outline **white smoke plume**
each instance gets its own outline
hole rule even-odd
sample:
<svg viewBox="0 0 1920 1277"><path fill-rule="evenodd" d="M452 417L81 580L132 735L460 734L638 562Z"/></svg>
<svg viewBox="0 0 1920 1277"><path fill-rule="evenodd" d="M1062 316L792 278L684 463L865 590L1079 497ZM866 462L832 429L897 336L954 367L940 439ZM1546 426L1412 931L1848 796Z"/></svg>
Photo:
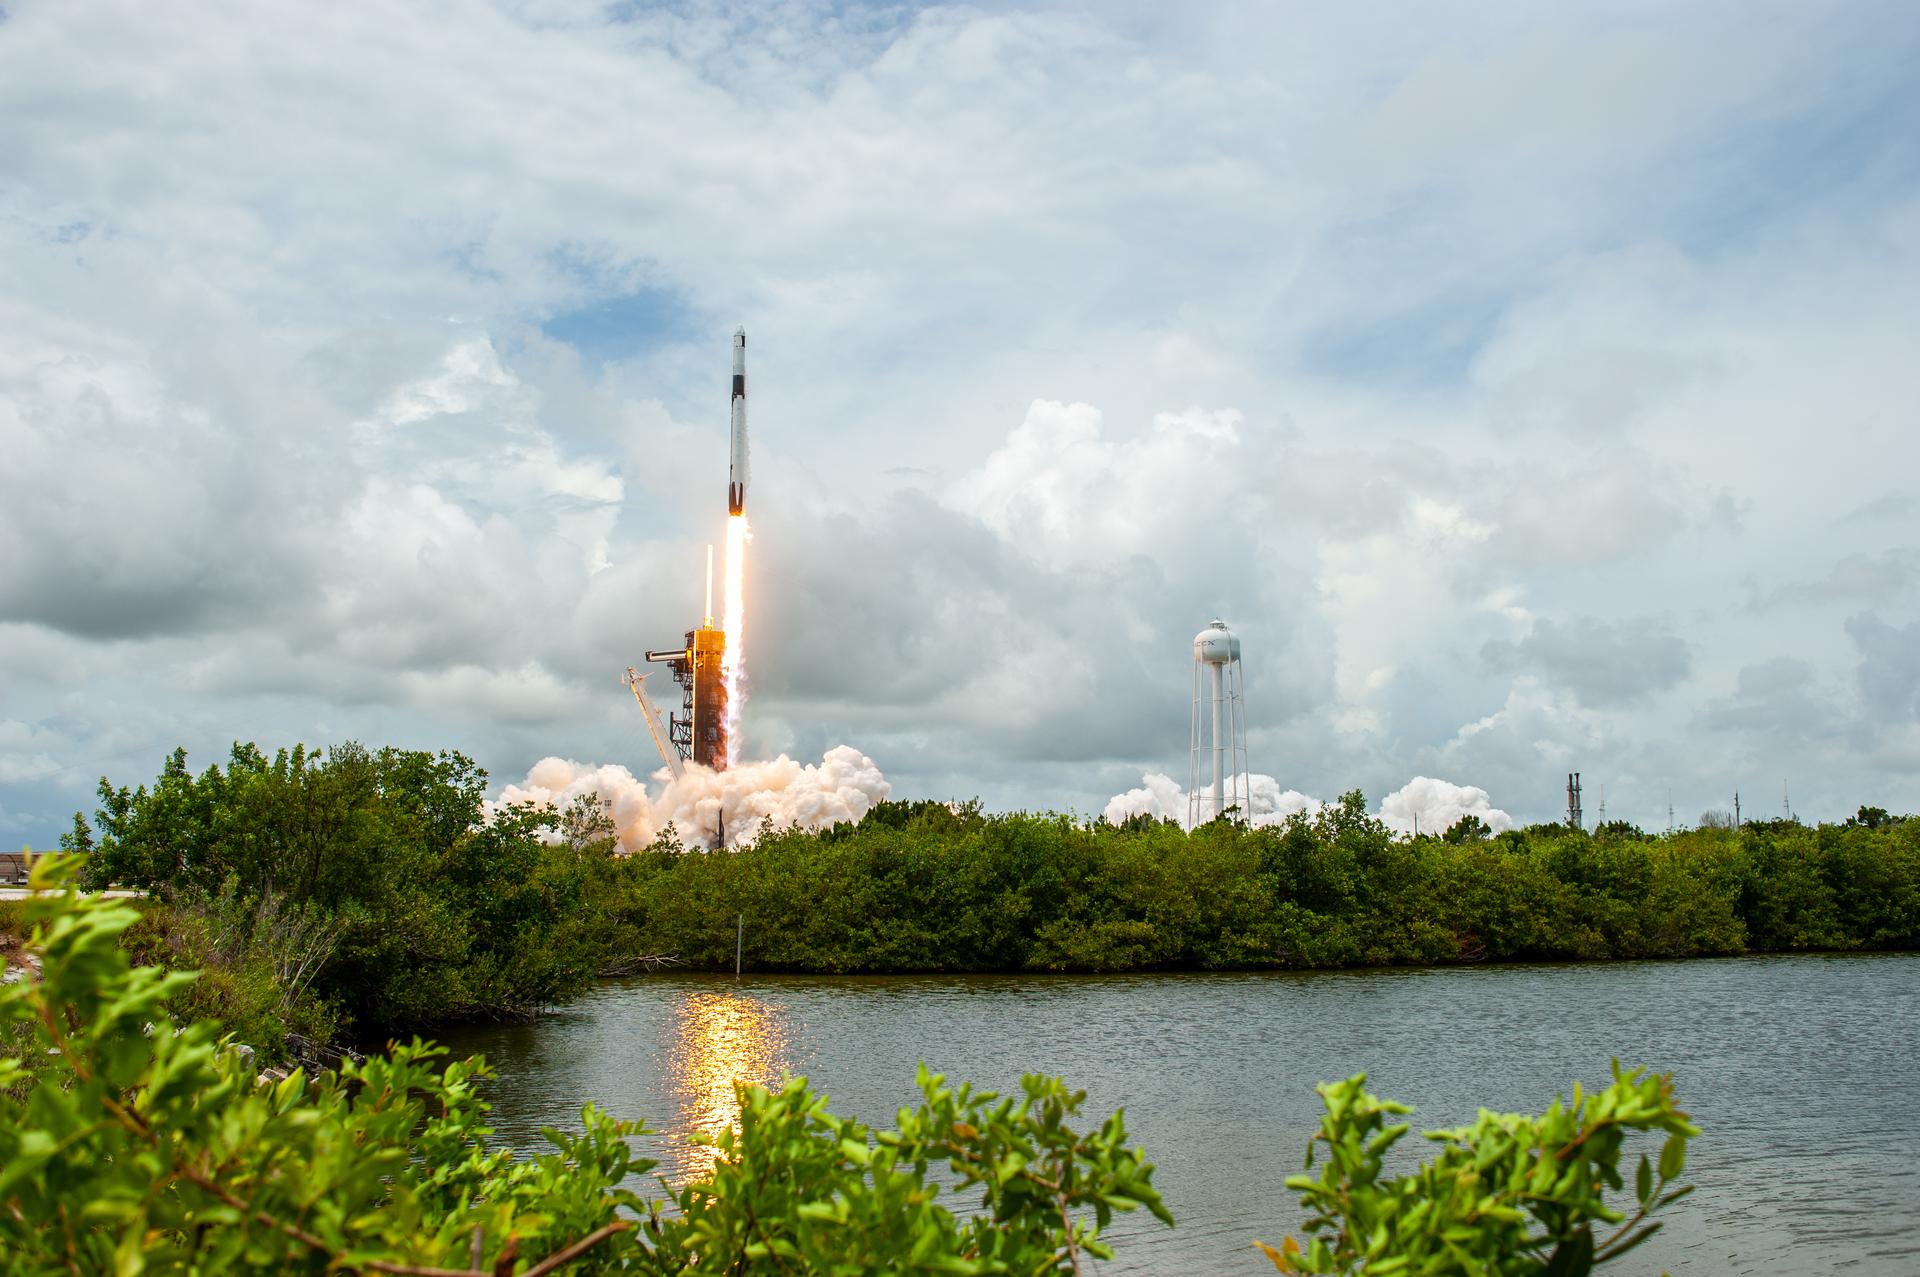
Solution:
<svg viewBox="0 0 1920 1277"><path fill-rule="evenodd" d="M1397 833L1442 833L1464 815L1475 815L1495 833L1514 827L1510 814L1492 806L1486 790L1421 776L1384 798L1375 816ZM1188 813L1188 792L1168 775L1150 772L1143 776L1143 786L1110 798L1102 814L1109 823L1117 825L1136 815L1173 819L1185 827ZM1248 775L1249 823L1256 826L1280 823L1297 811L1315 815L1325 804L1296 790L1284 789L1274 777L1258 774ZM1211 796L1211 784L1201 792Z"/></svg>
<svg viewBox="0 0 1920 1277"><path fill-rule="evenodd" d="M1143 786L1112 797L1105 806L1103 816L1108 823L1119 826L1132 817L1144 815L1156 820L1172 819L1185 825L1188 806L1186 793L1172 777L1159 773L1145 773L1143 777Z"/></svg>
<svg viewBox="0 0 1920 1277"><path fill-rule="evenodd" d="M1444 780L1417 775L1401 789L1383 798L1378 817L1396 832L1406 834L1416 832L1442 834L1466 814L1476 816L1494 833L1513 828L1513 819L1506 811L1491 806L1488 792L1477 787L1456 785Z"/></svg>
<svg viewBox="0 0 1920 1277"><path fill-rule="evenodd" d="M689 762L681 779L668 781L656 797L623 766L592 766L552 756L538 762L522 784L509 784L489 807L531 803L563 810L582 794L596 794L613 822L622 851L641 850L670 824L684 846L718 847L723 833L727 847L738 847L752 841L763 829L820 829L842 822L857 823L875 804L888 798L892 787L871 759L848 745L827 750L819 764L800 764L783 754L772 760L739 764L721 773ZM665 780L663 768L654 777Z"/></svg>
<svg viewBox="0 0 1920 1277"><path fill-rule="evenodd" d="M1102 814L1109 823L1117 825L1135 815L1146 815L1156 819L1171 819L1185 827L1188 814L1188 794L1174 779L1162 773L1143 774L1143 786L1112 797ZM1263 774L1248 774L1245 778L1249 810L1246 817L1252 825L1277 824L1296 812L1315 813L1322 805L1319 801L1291 789L1283 790L1276 778ZM1210 797L1213 788L1210 783L1201 792Z"/></svg>
<svg viewBox="0 0 1920 1277"><path fill-rule="evenodd" d="M621 847L630 850L647 845L658 832L645 783L635 778L626 767L612 764L593 766L550 756L533 765L523 783L506 785L498 799L485 804L489 817L496 808L533 804L563 812L582 796L596 795L615 828Z"/></svg>
<svg viewBox="0 0 1920 1277"><path fill-rule="evenodd" d="M682 778L669 784L654 808L660 829L671 823L683 842L716 847L723 831L728 847L753 841L763 826L772 831L791 827L812 830L843 822L858 823L875 804L886 799L892 788L872 760L856 749L842 745L827 751L819 764L799 764L783 754L773 760L740 764L720 773L688 763Z"/></svg>

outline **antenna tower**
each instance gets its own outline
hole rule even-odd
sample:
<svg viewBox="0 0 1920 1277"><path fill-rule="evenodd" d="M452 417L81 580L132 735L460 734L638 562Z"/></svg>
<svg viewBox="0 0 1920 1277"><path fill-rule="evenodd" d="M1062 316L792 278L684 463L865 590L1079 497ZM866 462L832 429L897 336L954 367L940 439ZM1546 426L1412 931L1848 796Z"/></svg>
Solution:
<svg viewBox="0 0 1920 1277"><path fill-rule="evenodd" d="M1217 619L1195 637L1188 796L1188 828L1193 828L1233 811L1244 821L1248 812L1248 771L1240 643L1224 623ZM1210 718L1210 741L1205 739Z"/></svg>
<svg viewBox="0 0 1920 1277"><path fill-rule="evenodd" d="M1581 794L1580 773L1569 773L1567 788L1567 824L1574 829L1583 829L1583 816L1581 802Z"/></svg>

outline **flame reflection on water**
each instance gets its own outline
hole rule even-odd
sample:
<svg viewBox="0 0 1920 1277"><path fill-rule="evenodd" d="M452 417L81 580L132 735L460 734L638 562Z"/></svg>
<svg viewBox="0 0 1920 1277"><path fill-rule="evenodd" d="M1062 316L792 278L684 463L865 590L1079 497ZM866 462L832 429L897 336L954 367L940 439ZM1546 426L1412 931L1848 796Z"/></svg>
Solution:
<svg viewBox="0 0 1920 1277"><path fill-rule="evenodd" d="M668 1134L678 1136L665 1159L672 1179L682 1180L704 1174L717 1158L713 1147L685 1142L692 1136L716 1137L723 1131L737 1128L740 1108L734 1085L760 1085L776 1090L788 1068L790 1036L785 1014L765 1001L744 992L699 992L678 1001L671 1069L678 1113L675 1129Z"/></svg>

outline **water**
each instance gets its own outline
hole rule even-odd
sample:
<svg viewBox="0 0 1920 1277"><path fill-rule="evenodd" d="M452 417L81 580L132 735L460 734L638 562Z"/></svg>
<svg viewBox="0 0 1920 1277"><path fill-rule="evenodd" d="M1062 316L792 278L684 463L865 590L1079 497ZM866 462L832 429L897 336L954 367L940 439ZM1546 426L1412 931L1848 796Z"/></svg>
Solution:
<svg viewBox="0 0 1920 1277"><path fill-rule="evenodd" d="M1302 1217L1282 1178L1296 1171L1320 1110L1313 1083L1367 1070L1375 1092L1416 1104L1415 1131L1470 1122L1478 1107L1536 1112L1574 1081L1605 1082L1609 1057L1674 1073L1679 1102L1703 1129L1688 1163L1697 1194L1671 1207L1665 1231L1617 1267L1624 1274L1920 1273L1920 954L1317 973L1191 974L1096 977L814 977L661 975L605 984L581 1002L537 1023L469 1029L448 1037L460 1052L483 1051L498 1068L494 1121L506 1141L532 1149L542 1125L572 1126L586 1101L657 1128L645 1147L676 1182L701 1169L705 1154L684 1139L733 1120L732 1079L776 1084L783 1072L805 1075L832 1097L833 1110L882 1127L912 1098L915 1064L1006 1091L1027 1071L1055 1073L1089 1092L1088 1121L1124 1105L1131 1136L1158 1166L1155 1178L1178 1222L1170 1231L1140 1213L1115 1220L1116 1273L1272 1273L1251 1242L1278 1242Z"/></svg>

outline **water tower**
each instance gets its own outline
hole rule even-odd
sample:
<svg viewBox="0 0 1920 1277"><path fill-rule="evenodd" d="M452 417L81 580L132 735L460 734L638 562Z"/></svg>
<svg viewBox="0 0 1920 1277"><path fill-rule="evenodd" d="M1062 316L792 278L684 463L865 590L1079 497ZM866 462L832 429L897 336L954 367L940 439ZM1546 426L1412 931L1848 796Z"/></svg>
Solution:
<svg viewBox="0 0 1920 1277"><path fill-rule="evenodd" d="M1244 819L1249 810L1243 691L1239 639L1217 618L1195 637L1188 796L1188 827L1196 827L1230 811L1236 811Z"/></svg>

